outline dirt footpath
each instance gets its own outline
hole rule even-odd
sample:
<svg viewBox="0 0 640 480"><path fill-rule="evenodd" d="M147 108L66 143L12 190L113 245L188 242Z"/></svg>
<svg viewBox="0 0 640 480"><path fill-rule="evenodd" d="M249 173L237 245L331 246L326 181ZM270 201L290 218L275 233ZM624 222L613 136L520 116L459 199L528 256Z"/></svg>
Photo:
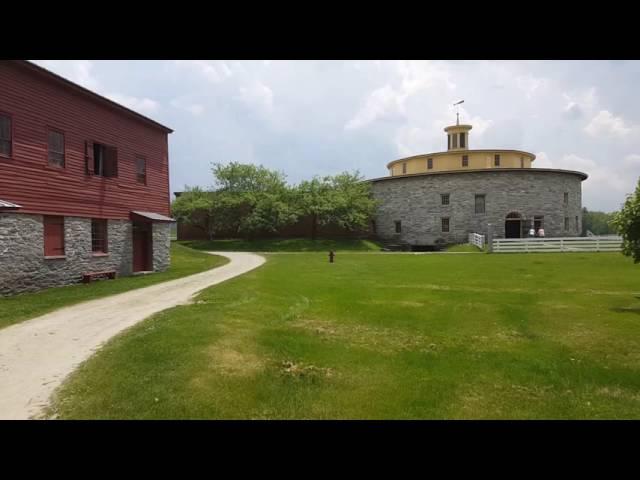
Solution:
<svg viewBox="0 0 640 480"><path fill-rule="evenodd" d="M71 306L0 330L0 419L27 419L38 415L47 404L50 395L75 368L112 337L155 313L177 305L189 303L194 294L203 289L247 272L263 264L266 259L253 253L235 252L208 252L230 258L230 263L220 267L186 277Z"/></svg>

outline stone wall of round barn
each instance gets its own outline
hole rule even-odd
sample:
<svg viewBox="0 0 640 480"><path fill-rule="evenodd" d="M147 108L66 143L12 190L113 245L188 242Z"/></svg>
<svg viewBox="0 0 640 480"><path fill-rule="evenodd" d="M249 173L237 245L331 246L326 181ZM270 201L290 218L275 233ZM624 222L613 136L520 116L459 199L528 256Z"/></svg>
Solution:
<svg viewBox="0 0 640 480"><path fill-rule="evenodd" d="M534 216L542 216L546 237L579 236L581 231L581 182L586 176L578 172L528 169L506 170L493 169L482 171L457 172L386 178L372 181L372 191L379 204L375 218L376 234L381 240L416 245L432 245L438 242L451 243L465 243L470 232L488 234L488 224L492 224L494 238L505 238L505 219L508 214L514 212L519 214L523 221L522 228L530 228ZM485 213L475 213L475 195L485 195ZM442 218L449 218L449 232L442 232ZM443 205L441 195L449 195L449 205ZM401 233L396 233L396 221L401 222Z"/></svg>

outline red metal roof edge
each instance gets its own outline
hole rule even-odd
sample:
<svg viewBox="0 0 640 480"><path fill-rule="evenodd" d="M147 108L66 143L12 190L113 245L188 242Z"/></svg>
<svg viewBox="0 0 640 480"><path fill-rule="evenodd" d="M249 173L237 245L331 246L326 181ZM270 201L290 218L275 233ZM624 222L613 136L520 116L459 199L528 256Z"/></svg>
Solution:
<svg viewBox="0 0 640 480"><path fill-rule="evenodd" d="M155 121L150 118L143 115L110 99L88 89L61 76L47 69L27 60L9 60L15 64L30 69L30 70L47 77L69 88L71 88L84 94L109 106L134 116L140 120L164 131L167 133L173 133L172 129Z"/></svg>

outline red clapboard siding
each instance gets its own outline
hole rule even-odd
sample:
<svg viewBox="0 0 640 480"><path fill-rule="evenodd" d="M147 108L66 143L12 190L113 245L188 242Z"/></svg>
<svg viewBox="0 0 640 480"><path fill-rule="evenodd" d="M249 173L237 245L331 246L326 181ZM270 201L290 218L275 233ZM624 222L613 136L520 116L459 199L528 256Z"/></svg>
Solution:
<svg viewBox="0 0 640 480"><path fill-rule="evenodd" d="M0 157L0 198L22 205L20 212L85 217L127 219L132 210L156 212L168 216L170 204L168 156L168 137L169 129L95 97L79 88L68 85L49 74L22 62L0 61L0 112L11 114L13 133L12 158ZM91 150L94 142L117 149L117 177L109 178L87 174L87 145ZM48 163L48 133L51 129L64 134L65 168L50 167ZM146 158L146 184L137 183L136 157ZM92 152L89 156L92 164Z"/></svg>

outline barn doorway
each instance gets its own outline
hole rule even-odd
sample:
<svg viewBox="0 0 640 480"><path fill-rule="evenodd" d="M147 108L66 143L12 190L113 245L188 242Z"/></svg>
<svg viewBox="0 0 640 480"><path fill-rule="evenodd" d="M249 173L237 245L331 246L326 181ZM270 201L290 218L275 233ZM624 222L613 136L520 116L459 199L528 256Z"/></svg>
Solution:
<svg viewBox="0 0 640 480"><path fill-rule="evenodd" d="M511 212L506 216L505 225L505 238L521 238L521 233L522 219L520 214L516 212Z"/></svg>
<svg viewBox="0 0 640 480"><path fill-rule="evenodd" d="M152 246L151 242L152 238L151 231L151 224L147 222L141 222L133 221L133 272L147 271L151 271Z"/></svg>

